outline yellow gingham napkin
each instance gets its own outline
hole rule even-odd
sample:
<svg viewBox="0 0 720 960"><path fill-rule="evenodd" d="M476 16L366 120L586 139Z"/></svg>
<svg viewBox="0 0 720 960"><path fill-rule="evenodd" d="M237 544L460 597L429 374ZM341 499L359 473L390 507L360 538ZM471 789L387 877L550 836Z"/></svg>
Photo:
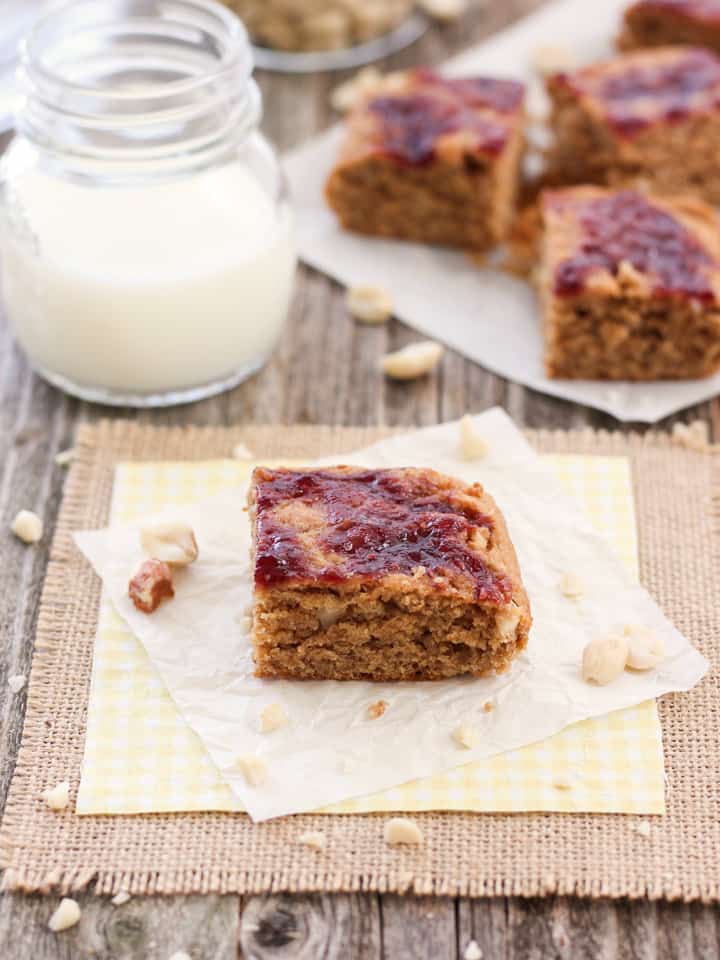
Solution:
<svg viewBox="0 0 720 960"><path fill-rule="evenodd" d="M396 810L561 811L664 813L664 775L661 734L655 703L651 701L609 715L580 722L545 741L376 794L326 807L327 812L342 813ZM107 601L101 603L88 714L86 742L77 813L96 814L210 810L236 811L242 808L210 760L200 740L183 720L141 645ZM117 467L110 523L123 524L171 505L204 500L223 490L246 484L253 464L226 460L195 463L126 463ZM637 542L629 462L621 457L563 456L544 457L552 466L565 490L586 509L596 527L611 541L633 574L637 577Z"/></svg>

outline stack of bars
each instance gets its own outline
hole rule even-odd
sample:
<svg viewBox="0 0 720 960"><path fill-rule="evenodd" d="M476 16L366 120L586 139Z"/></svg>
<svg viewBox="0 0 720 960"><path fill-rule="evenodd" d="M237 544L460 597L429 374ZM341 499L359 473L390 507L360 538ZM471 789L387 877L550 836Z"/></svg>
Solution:
<svg viewBox="0 0 720 960"><path fill-rule="evenodd" d="M476 257L509 240L519 250L526 224L533 223L530 260L540 299L547 375L552 378L635 381L708 377L720 370L720 221L712 204L720 203L720 179L716 158L720 135L720 58L706 46L720 48L720 5L688 0L642 0L627 10L619 43L624 52L612 60L547 77L552 139L542 183L552 188L524 190L522 161L525 139L524 87L515 81L488 77L446 78L424 69L391 75L361 96L348 117L345 141L326 185L326 199L345 229L381 237L464 248ZM518 215L519 198L529 193L534 216Z"/></svg>

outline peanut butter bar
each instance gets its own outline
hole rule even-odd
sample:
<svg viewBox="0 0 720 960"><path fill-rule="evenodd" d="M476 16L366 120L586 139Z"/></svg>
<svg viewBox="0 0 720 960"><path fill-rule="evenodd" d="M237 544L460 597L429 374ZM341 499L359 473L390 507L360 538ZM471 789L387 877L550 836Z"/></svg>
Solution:
<svg viewBox="0 0 720 960"><path fill-rule="evenodd" d="M545 192L541 199L541 238L539 288L543 315L547 372L550 377L574 379L641 380L696 378L708 376L720 369L720 234L717 213L702 202L687 198L661 199L630 190L614 191L590 186Z"/></svg>
<svg viewBox="0 0 720 960"><path fill-rule="evenodd" d="M254 532L254 601L253 634L256 676L274 678L392 681L428 680L505 670L527 643L531 617L515 554L501 512L479 484L468 486L434 471L414 468L372 470L341 466L317 470L256 468L248 497Z"/></svg>
<svg viewBox="0 0 720 960"><path fill-rule="evenodd" d="M624 15L623 28L618 42L621 49L632 49L673 44L683 44L708 47L720 53L720 0L639 0L627 8Z"/></svg>
<svg viewBox="0 0 720 960"><path fill-rule="evenodd" d="M446 79L424 68L407 73L403 87L362 101L348 116L346 140L326 186L327 200L344 228L365 234L481 250L490 247L504 237L513 214L523 146L523 84L508 80L479 77Z"/></svg>
<svg viewBox="0 0 720 960"><path fill-rule="evenodd" d="M708 50L677 46L638 51L570 73L555 74L548 79L548 90L553 104L551 120L555 140L548 159L553 182L640 186L661 193L693 193L713 203L720 203L720 168L716 162L720 137L720 59Z"/></svg>

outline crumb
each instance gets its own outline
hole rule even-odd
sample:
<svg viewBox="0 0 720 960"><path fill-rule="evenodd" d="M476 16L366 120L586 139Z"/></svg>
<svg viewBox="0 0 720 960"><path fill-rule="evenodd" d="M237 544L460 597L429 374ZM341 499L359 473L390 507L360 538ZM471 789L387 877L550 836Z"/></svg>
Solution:
<svg viewBox="0 0 720 960"><path fill-rule="evenodd" d="M586 645L583 652L582 665L582 676L585 681L599 685L605 685L616 679L624 671L628 654L628 641L625 636L615 635L608 635L594 640Z"/></svg>
<svg viewBox="0 0 720 960"><path fill-rule="evenodd" d="M242 442L236 445L233 449L233 459L240 460L250 461L254 459L254 453Z"/></svg>
<svg viewBox="0 0 720 960"><path fill-rule="evenodd" d="M483 706L483 710L485 713L489 713L493 711L494 707L492 702L490 701L486 701Z"/></svg>
<svg viewBox="0 0 720 960"><path fill-rule="evenodd" d="M561 775L554 778L553 783L554 788L560 791L569 791L573 789L574 781L571 776Z"/></svg>
<svg viewBox="0 0 720 960"><path fill-rule="evenodd" d="M13 694L17 694L22 690L26 683L26 677L20 673L16 675L12 675L8 677L7 682L9 688Z"/></svg>
<svg viewBox="0 0 720 960"><path fill-rule="evenodd" d="M121 890L111 898L111 904L115 906L121 906L125 904L131 900L131 896L127 891Z"/></svg>
<svg viewBox="0 0 720 960"><path fill-rule="evenodd" d="M394 379L405 380L415 379L432 371L439 364L444 352L444 347L436 342L427 340L412 343L394 352L386 354L382 357L381 364L382 371L388 376Z"/></svg>
<svg viewBox="0 0 720 960"><path fill-rule="evenodd" d="M39 516L33 512L28 510L21 510L17 514L12 524L11 529L12 533L24 542L28 544L39 542L43 535L43 523Z"/></svg>
<svg viewBox="0 0 720 960"><path fill-rule="evenodd" d="M267 733L273 732L287 725L288 721L288 716L282 704L278 703L272 703L264 708L260 715L260 733Z"/></svg>
<svg viewBox="0 0 720 960"><path fill-rule="evenodd" d="M260 757L253 755L245 755L237 759L236 765L242 773L248 785L253 786L261 786L266 782L267 776L267 767L264 761Z"/></svg>
<svg viewBox="0 0 720 960"><path fill-rule="evenodd" d="M54 458L54 462L58 467L68 467L75 457L75 451L73 448L58 452Z"/></svg>
<svg viewBox="0 0 720 960"><path fill-rule="evenodd" d="M317 831L308 831L299 835L297 839L298 843L309 847L319 852L325 850L327 843L326 836L323 832Z"/></svg>
<svg viewBox="0 0 720 960"><path fill-rule="evenodd" d="M482 950L474 939L471 939L466 946L463 955L464 960L482 960L483 954Z"/></svg>
<svg viewBox="0 0 720 960"><path fill-rule="evenodd" d="M78 903L73 899L67 898L63 898L51 917L48 924L49 929L54 932L61 932L73 926L79 922L81 915L81 911Z"/></svg>
<svg viewBox="0 0 720 960"><path fill-rule="evenodd" d="M709 451L711 448L709 437L709 427L704 421L696 420L689 424L679 423L674 424L671 437L673 443L691 451L704 453Z"/></svg>
<svg viewBox="0 0 720 960"><path fill-rule="evenodd" d="M348 311L354 319L367 324L377 324L386 322L391 316L393 311L392 299L389 294L384 288L377 286L360 286L347 289L345 301Z"/></svg>
<svg viewBox="0 0 720 960"><path fill-rule="evenodd" d="M41 795L47 804L48 808L54 811L61 811L66 809L69 805L69 781L64 781L57 784L55 787L44 790Z"/></svg>
<svg viewBox="0 0 720 960"><path fill-rule="evenodd" d="M367 714L369 719L376 719L382 717L386 711L389 705L387 701L383 700L379 700L367 706Z"/></svg>
<svg viewBox="0 0 720 960"><path fill-rule="evenodd" d="M471 461L484 458L487 454L489 449L487 443L478 432L474 421L471 416L466 414L461 419L459 424L460 428L460 433L461 453L464 460Z"/></svg>
<svg viewBox="0 0 720 960"><path fill-rule="evenodd" d="M459 725L453 730L451 735L454 741L460 746L466 749L472 749L477 743L477 736L476 732L466 725Z"/></svg>
<svg viewBox="0 0 720 960"><path fill-rule="evenodd" d="M650 837L651 831L651 824L647 821L639 821L631 825L631 829L642 837L646 838Z"/></svg>
<svg viewBox="0 0 720 960"><path fill-rule="evenodd" d="M576 598L582 595L585 591L584 581L576 574L571 572L566 572L562 577L559 584L560 591L565 596L569 598Z"/></svg>
<svg viewBox="0 0 720 960"><path fill-rule="evenodd" d="M421 830L414 820L407 818L398 817L392 818L385 823L384 832L384 837L385 843L390 845L405 844L414 845L421 844L423 839Z"/></svg>
<svg viewBox="0 0 720 960"><path fill-rule="evenodd" d="M149 525L140 529L140 538L142 549L150 558L177 566L185 566L194 562L198 556L198 548L193 529L187 524L179 522L163 522Z"/></svg>
<svg viewBox="0 0 720 960"><path fill-rule="evenodd" d="M174 597L171 568L167 563L154 558L143 561L135 572L128 585L128 595L136 608L143 613L151 614L159 607L163 599Z"/></svg>

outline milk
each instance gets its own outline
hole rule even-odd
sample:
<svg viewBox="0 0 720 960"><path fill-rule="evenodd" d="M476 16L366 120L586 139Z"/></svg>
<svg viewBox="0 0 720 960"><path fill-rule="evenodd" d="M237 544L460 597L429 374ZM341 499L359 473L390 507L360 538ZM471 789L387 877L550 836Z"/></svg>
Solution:
<svg viewBox="0 0 720 960"><path fill-rule="evenodd" d="M18 340L39 371L62 376L79 386L125 394L150 394L192 389L259 366L272 350L280 334L290 301L295 255L290 212L278 206L241 162L153 185L91 187L33 170L14 176L10 189L8 213L0 238L0 269L7 313Z"/></svg>

